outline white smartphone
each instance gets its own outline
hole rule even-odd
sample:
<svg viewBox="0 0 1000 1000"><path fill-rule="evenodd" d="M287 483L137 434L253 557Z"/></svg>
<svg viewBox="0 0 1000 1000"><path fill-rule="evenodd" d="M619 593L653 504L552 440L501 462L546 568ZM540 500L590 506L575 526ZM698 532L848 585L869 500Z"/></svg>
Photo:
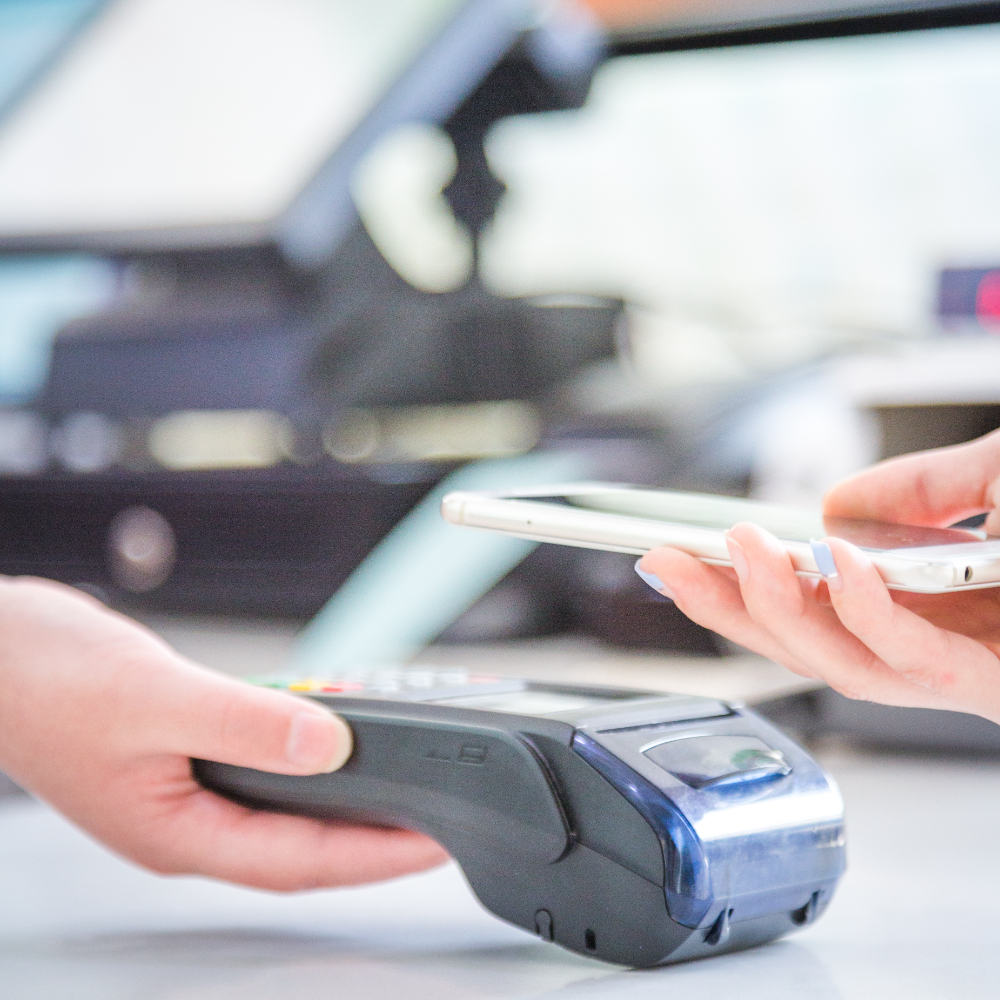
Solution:
<svg viewBox="0 0 1000 1000"><path fill-rule="evenodd" d="M451 523L501 532L532 540L638 554L663 545L676 547L713 565L731 565L722 532L740 522L751 521L767 529L783 543L799 576L821 576L808 541L829 536L844 538L867 552L889 588L926 593L945 593L1000 585L1000 539L972 529L922 527L825 517L821 514L734 498L608 483L576 483L502 492L452 492L442 500L442 515Z"/></svg>

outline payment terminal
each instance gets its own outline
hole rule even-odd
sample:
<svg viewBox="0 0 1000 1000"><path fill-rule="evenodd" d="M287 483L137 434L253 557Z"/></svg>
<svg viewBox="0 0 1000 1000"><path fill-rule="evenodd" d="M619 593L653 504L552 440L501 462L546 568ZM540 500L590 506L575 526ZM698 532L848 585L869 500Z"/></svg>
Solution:
<svg viewBox="0 0 1000 1000"><path fill-rule="evenodd" d="M194 761L194 773L203 785L239 802L261 808L421 830L440 842L455 858L482 904L498 916L564 948L620 965L646 967L751 947L811 923L824 910L844 869L843 802L834 782L803 749L745 707L709 698L606 687L550 684L427 668L376 671L350 678L269 679L259 682L301 693L342 714L355 732L354 754L338 772L308 776L280 775L206 761Z"/></svg>

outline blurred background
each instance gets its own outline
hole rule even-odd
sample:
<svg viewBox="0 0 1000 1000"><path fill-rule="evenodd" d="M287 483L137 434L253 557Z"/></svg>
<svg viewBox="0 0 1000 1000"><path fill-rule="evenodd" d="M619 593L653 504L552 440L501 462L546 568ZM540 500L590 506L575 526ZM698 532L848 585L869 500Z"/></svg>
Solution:
<svg viewBox="0 0 1000 1000"><path fill-rule="evenodd" d="M821 9L793 4L419 0L0 0L0 573L48 576L80 587L151 624L188 655L244 676L299 665L317 671L417 661L555 679L595 680L750 699L804 738L830 732L881 743L996 753L1000 729L978 718L850 704L694 625L636 579L629 556L469 537L437 520L436 499L452 484L498 488L583 477L662 485L815 507L831 484L880 458L970 439L1000 426L1000 31L992 5L971 3L915 16L906 7Z"/></svg>

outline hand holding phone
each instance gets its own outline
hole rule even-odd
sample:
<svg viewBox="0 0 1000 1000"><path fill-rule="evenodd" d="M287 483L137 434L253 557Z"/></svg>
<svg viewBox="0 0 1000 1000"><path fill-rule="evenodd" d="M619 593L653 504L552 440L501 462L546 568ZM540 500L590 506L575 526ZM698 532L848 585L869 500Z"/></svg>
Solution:
<svg viewBox="0 0 1000 1000"><path fill-rule="evenodd" d="M553 513L517 511L523 533L540 539L644 554L636 566L691 619L807 677L820 678L848 697L904 706L966 711L1000 723L1000 598L998 566L1000 551L1000 430L973 442L883 462L839 485L827 495L822 516L741 506L728 509L729 524L659 521L630 514L595 512L567 499L572 490L548 501ZM491 507L468 505L463 497L445 498L446 518L511 531L510 510L501 512L494 495ZM988 516L981 532L962 532L945 527L985 511ZM648 505L655 491L630 491L633 501ZM816 538L821 559L834 565L819 566L808 538ZM779 514L790 516L784 525L764 516ZM542 508L537 496L516 499ZM749 521L764 521L773 531Z"/></svg>
<svg viewBox="0 0 1000 1000"><path fill-rule="evenodd" d="M847 697L898 705L966 711L1000 723L1000 592L994 587L933 594L888 590L877 569L873 555L838 537L824 539L837 572L823 581L797 577L788 554L774 536L759 527L743 523L726 534L731 571L711 567L674 548L659 548L645 555L638 567L661 582L661 589L693 620L806 676L819 678ZM930 527L945 525L989 510L984 529L992 533L1000 529L995 500L1000 483L1000 433L995 432L974 442L883 462L835 487L826 497L825 514L837 517L888 519L894 517Z"/></svg>

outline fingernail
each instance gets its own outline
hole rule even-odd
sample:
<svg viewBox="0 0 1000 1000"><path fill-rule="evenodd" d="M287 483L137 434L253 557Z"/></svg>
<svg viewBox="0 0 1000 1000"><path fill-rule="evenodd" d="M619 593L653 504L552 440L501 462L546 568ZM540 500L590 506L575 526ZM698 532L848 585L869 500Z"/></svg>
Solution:
<svg viewBox="0 0 1000 1000"><path fill-rule="evenodd" d="M640 568L641 558L635 562L634 570L644 582L653 589L661 594L671 600L676 600L675 595L672 590L663 583L658 576L652 573L645 571Z"/></svg>
<svg viewBox="0 0 1000 1000"><path fill-rule="evenodd" d="M332 714L326 716L313 712L300 712L292 718L286 748L286 758L291 765L313 773L327 773L339 769L349 758L353 749L353 734L347 723L339 716Z"/></svg>
<svg viewBox="0 0 1000 1000"><path fill-rule="evenodd" d="M749 579L749 565L744 551L739 543L726 534L725 539L731 562L739 580L742 584Z"/></svg>
<svg viewBox="0 0 1000 1000"><path fill-rule="evenodd" d="M842 589L843 582L841 578L831 549L828 543L814 539L810 539L810 545L817 567L831 590L838 591Z"/></svg>

